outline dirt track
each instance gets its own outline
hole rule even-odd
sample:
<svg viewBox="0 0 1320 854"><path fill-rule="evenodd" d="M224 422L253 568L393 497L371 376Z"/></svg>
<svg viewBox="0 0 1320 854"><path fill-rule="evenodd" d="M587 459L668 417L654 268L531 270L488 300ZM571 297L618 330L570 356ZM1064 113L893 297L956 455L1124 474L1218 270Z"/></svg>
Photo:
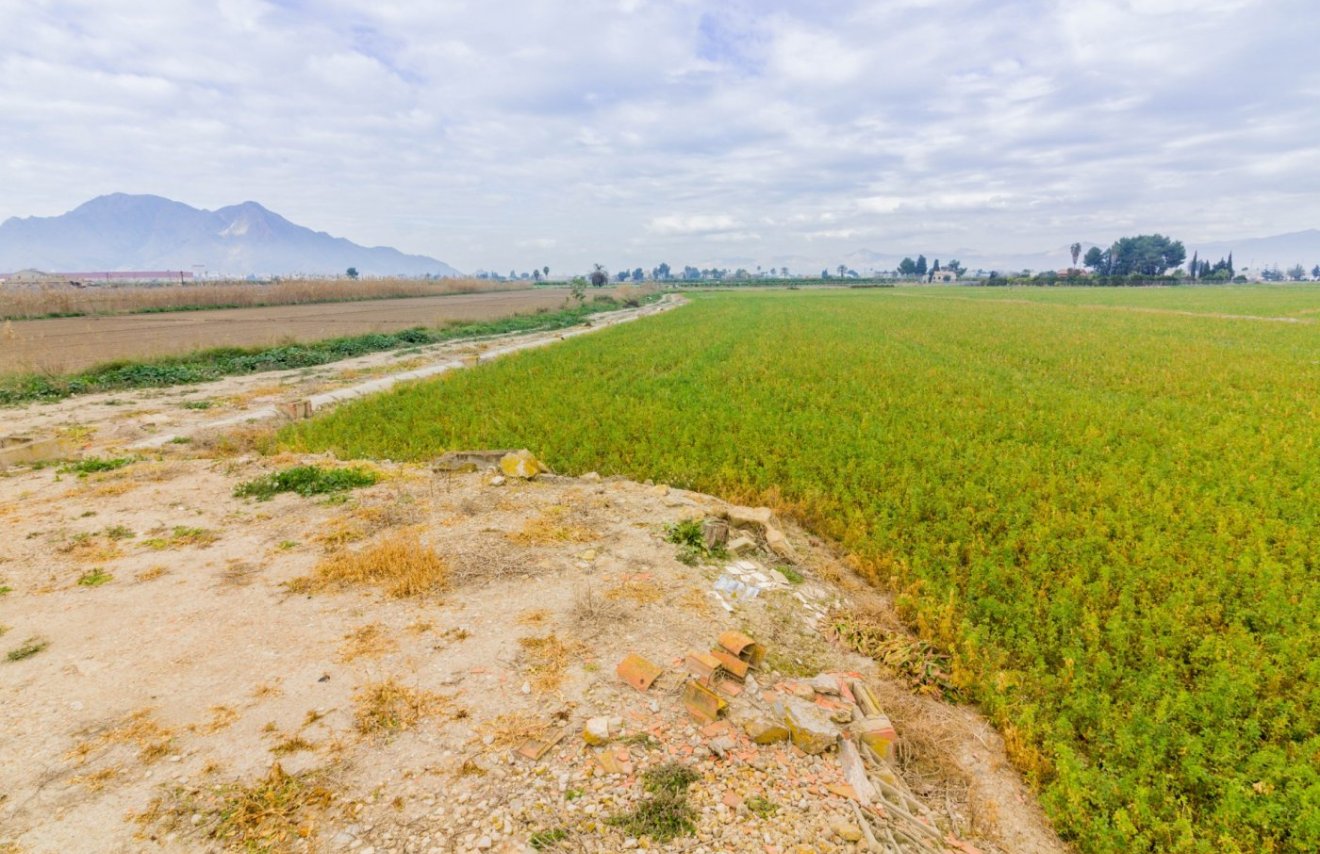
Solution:
<svg viewBox="0 0 1320 854"><path fill-rule="evenodd" d="M75 371L106 361L183 353L198 349L225 346L257 346L444 324L449 321L486 320L563 305L568 292L557 289L545 291L518 291L394 299L359 302L98 317L83 317L9 322L0 329L0 373L34 371L56 373Z"/></svg>

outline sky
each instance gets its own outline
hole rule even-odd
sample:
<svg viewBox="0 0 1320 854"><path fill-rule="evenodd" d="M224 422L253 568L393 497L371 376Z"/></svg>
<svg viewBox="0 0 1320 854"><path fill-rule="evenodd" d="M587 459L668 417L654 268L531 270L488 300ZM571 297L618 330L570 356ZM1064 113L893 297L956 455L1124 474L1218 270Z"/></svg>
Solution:
<svg viewBox="0 0 1320 854"><path fill-rule="evenodd" d="M1320 4L1312 0L585 0L371 0L147 0L0 0L0 217L59 214L103 192L155 193L208 209L253 199L300 224L364 243L435 256L461 269L580 271L599 261L612 269L656 264L806 266L909 254L1031 252L1157 230L1192 244L1320 227Z"/></svg>

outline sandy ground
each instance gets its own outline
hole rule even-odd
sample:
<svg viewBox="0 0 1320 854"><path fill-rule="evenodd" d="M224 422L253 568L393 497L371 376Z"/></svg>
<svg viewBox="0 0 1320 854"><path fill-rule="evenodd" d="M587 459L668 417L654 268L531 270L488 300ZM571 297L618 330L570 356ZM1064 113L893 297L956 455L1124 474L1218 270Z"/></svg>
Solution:
<svg viewBox="0 0 1320 854"><path fill-rule="evenodd" d="M710 593L728 560L681 563L665 525L728 511L710 496L606 477L494 481L489 473L435 473L427 466L378 464L379 484L330 498L281 495L265 503L233 495L236 485L298 463L336 464L320 457L263 457L250 451L252 427L167 446L116 470L82 476L53 467L9 469L0 487L0 695L0 852L242 851L241 826L278 851L531 851L534 838L547 850L612 852L638 846L677 851L816 852L866 850L844 838L856 817L849 802L830 788L841 783L838 757L749 742L739 724L816 672L858 672L871 684L900 734L896 769L955 851L1064 852L1007 759L999 736L972 710L924 696L831 640L821 609L889 606L850 572L829 545L778 519L797 551L801 584L783 584L727 612ZM384 374L419 356L377 355L321 369L3 411L29 431L61 431L87 455L112 456L156 430L185 430L226 411ZM769 649L768 662L730 706L727 730L707 730L692 720L680 700L684 656L730 628L745 631ZM446 569L445 586L402 599L373 584L309 589L298 584L329 559L397 542L435 551ZM699 776L689 792L696 832L662 844L607 822L643 802L643 772L671 760L688 764ZM663 666L666 673L644 693L619 681L614 665L631 651ZM609 746L591 746L581 737L585 721L598 715L618 719ZM517 754L525 738L562 729L566 736L538 760ZM368 727L373 698L396 698L384 730ZM784 564L759 541L744 558L767 570ZM288 823L242 824L234 816L286 816ZM487 346L454 343L422 358Z"/></svg>
<svg viewBox="0 0 1320 854"><path fill-rule="evenodd" d="M62 318L5 322L0 330L0 373L30 371L65 373L113 360L185 353L197 349L225 346L262 346L381 331L395 331L421 326L441 326L448 322L486 320L543 309L558 309L568 296L564 288L380 300L357 302L96 317Z"/></svg>

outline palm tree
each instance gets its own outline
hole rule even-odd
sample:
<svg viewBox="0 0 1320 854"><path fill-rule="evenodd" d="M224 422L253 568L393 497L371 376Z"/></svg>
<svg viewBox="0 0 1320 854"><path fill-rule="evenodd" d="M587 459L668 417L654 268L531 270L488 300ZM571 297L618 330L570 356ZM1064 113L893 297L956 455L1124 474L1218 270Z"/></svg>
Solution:
<svg viewBox="0 0 1320 854"><path fill-rule="evenodd" d="M1076 268L1080 254L1081 254L1082 246L1080 242L1075 242L1070 246L1070 250L1072 261L1072 268Z"/></svg>

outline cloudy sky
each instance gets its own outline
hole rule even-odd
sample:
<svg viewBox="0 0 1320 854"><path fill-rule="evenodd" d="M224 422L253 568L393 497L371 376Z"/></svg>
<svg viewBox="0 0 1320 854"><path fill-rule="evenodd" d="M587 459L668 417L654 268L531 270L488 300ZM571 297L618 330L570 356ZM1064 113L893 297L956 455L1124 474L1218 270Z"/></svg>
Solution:
<svg viewBox="0 0 1320 854"><path fill-rule="evenodd" d="M106 192L157 193L208 209L252 198L299 223L364 242L433 255L461 268L581 270L596 260L610 265L811 264L865 253L1030 252L1150 230L1200 242L1320 227L1320 4L1312 0L581 0L370 0L0 0L0 217L57 214Z"/></svg>

